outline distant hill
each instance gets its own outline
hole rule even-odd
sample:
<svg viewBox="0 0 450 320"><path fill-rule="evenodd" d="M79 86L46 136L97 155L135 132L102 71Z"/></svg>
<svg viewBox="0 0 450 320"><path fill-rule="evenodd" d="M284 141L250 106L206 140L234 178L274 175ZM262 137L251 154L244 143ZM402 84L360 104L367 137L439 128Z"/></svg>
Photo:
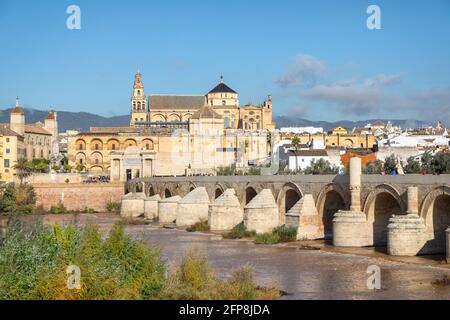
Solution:
<svg viewBox="0 0 450 320"><path fill-rule="evenodd" d="M117 127L129 125L129 115L116 116L112 117L105 117L89 113L81 112L70 112L60 111L58 113L59 131L63 132L70 129L83 131L87 131L91 127ZM372 119L360 121L338 121L334 122L318 121L313 121L291 116L275 116L273 120L277 123L277 128L286 127L301 127L306 126L323 127L325 131L329 131L339 125L347 128L351 130L355 127L362 127L369 123L373 123L378 120L381 120L386 123L390 121L395 125L399 125L404 128L428 126L432 124L426 122L415 120L401 120L378 119ZM47 111L25 108L26 123L34 123L39 121L43 122L47 115ZM5 123L9 122L11 108L5 110L0 110L0 122Z"/></svg>
<svg viewBox="0 0 450 320"><path fill-rule="evenodd" d="M329 131L338 126L342 126L350 130L356 127L363 127L369 123L373 123L380 120L386 123L389 121L394 125L399 126L403 128L413 128L426 126L430 126L431 124L427 122L412 119L406 120L379 119L372 119L357 121L353 121L345 120L333 122L321 121L312 121L296 117L289 116L275 116L274 121L276 122L277 128L286 127L305 127L307 126L320 127L324 128L325 131Z"/></svg>
<svg viewBox="0 0 450 320"><path fill-rule="evenodd" d="M70 129L82 131L87 131L91 127L107 127L128 126L130 119L129 115L109 117L105 117L89 113L81 112L72 112L58 111L58 123L60 133ZM34 123L39 121L43 122L46 117L48 112L34 109L24 108L27 123ZM0 122L2 123L9 122L11 108L6 110L0 110Z"/></svg>

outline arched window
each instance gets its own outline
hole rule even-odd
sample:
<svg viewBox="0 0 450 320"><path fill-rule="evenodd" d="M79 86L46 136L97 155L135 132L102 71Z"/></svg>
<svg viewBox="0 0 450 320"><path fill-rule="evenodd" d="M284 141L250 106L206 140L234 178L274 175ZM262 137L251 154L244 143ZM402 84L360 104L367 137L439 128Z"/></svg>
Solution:
<svg viewBox="0 0 450 320"><path fill-rule="evenodd" d="M138 105L138 108L136 109L140 110L141 108L141 104L139 101L137 105Z"/></svg>

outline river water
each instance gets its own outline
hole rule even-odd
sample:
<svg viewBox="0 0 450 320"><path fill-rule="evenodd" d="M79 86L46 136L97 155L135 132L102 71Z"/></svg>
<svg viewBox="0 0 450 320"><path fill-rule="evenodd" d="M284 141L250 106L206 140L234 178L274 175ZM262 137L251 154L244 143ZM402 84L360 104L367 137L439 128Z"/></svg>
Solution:
<svg viewBox="0 0 450 320"><path fill-rule="evenodd" d="M402 263L378 258L338 253L307 250L301 250L296 247L285 247L256 245L249 241L229 240L219 240L214 236L196 233L188 233L184 231L154 228L149 226L132 226L127 228L128 232L136 236L144 238L148 243L160 247L164 259L169 263L177 261L188 251L194 248L207 255L211 266L218 275L225 278L229 276L234 269L247 265L253 266L258 285L263 286L275 287L289 294L282 299L450 299L450 285L442 286L431 284L437 280L442 279L445 275L450 278L450 270L443 267ZM367 268L372 265L378 265L381 270L381 290L368 290L367 285L368 275Z"/></svg>

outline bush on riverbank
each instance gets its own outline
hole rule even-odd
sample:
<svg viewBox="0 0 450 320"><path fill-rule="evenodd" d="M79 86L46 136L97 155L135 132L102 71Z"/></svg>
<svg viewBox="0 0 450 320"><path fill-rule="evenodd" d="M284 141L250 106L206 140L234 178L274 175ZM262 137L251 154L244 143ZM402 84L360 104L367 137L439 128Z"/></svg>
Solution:
<svg viewBox="0 0 450 320"><path fill-rule="evenodd" d="M121 208L121 204L120 202L116 202L109 200L106 204L106 210L111 213L120 213Z"/></svg>
<svg viewBox="0 0 450 320"><path fill-rule="evenodd" d="M229 281L221 280L215 277L208 263L206 256L195 251L191 251L177 264L170 271L166 286L162 292L162 298L166 299L181 300L243 300L266 299L276 299L280 298L280 292L274 289L258 288L254 279L254 274L251 268L247 267L234 271Z"/></svg>
<svg viewBox="0 0 450 320"><path fill-rule="evenodd" d="M210 231L210 228L207 220L202 220L191 226L186 229L189 232L206 232Z"/></svg>
<svg viewBox="0 0 450 320"><path fill-rule="evenodd" d="M236 239L251 238L256 236L256 233L253 231L248 231L243 222L238 225L234 227L231 231L224 235L224 238L231 239Z"/></svg>
<svg viewBox="0 0 450 320"><path fill-rule="evenodd" d="M107 238L103 240L96 226L88 226L82 231L76 229L70 225L64 228L57 225L51 228L39 226L30 229L22 226L16 226L9 230L0 250L0 299L47 299L51 300L68 299L143 299L156 297L164 285L164 267L160 260L159 251L140 242L132 240L124 235L122 226L116 224ZM81 290L70 290L67 286L68 276L66 268L71 265L77 265L81 271Z"/></svg>
<svg viewBox="0 0 450 320"><path fill-rule="evenodd" d="M36 195L33 186L25 183L23 184L8 183L5 188L1 196L0 201L0 209L3 214L8 214L12 213L17 214L30 214L32 211L36 202Z"/></svg>
<svg viewBox="0 0 450 320"><path fill-rule="evenodd" d="M291 227L287 227L285 225L272 229L274 230L270 233L257 234L255 241L256 244L275 244L280 243L291 242L296 241L297 235L297 228Z"/></svg>

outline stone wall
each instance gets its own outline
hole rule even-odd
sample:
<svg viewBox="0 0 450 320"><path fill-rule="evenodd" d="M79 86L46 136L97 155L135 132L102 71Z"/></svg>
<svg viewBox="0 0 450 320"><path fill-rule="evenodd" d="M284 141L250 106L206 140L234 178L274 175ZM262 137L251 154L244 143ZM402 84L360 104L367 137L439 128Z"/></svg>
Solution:
<svg viewBox="0 0 450 320"><path fill-rule="evenodd" d="M42 205L47 209L62 202L67 209L74 210L84 209L86 207L94 209L97 211L106 211L106 205L108 201L120 202L122 197L124 194L124 183L96 184L67 184L38 184L34 185L37 199L36 205Z"/></svg>

